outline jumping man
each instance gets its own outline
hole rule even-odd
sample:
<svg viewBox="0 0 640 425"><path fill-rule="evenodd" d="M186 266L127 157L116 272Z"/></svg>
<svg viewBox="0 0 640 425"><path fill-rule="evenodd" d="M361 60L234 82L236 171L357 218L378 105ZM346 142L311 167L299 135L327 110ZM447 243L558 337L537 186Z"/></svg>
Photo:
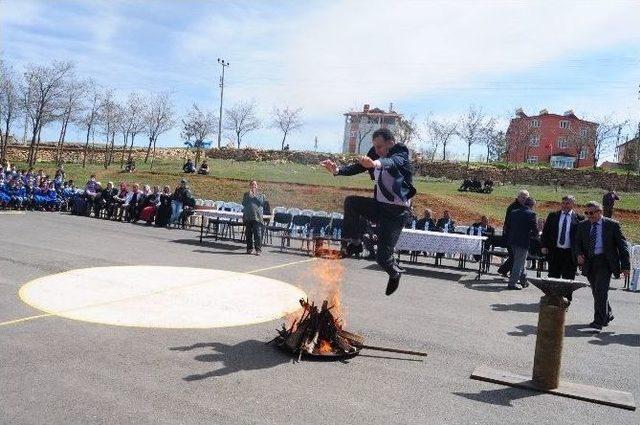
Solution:
<svg viewBox="0 0 640 425"><path fill-rule="evenodd" d="M353 175L368 171L375 184L373 198L358 196L349 196L344 199L344 221L343 236L345 240L342 249L343 256L347 257L363 251L358 229L361 217L376 223L377 243L378 247L376 261L387 273L389 277L386 294L390 295L398 288L402 270L394 259L394 249L402 230L410 216L410 199L417 193L412 183L412 170L407 147L403 144L397 143L391 131L386 128L380 128L372 134L372 147L366 155L358 158L357 163L340 167L331 160L322 161L321 165L334 175Z"/></svg>

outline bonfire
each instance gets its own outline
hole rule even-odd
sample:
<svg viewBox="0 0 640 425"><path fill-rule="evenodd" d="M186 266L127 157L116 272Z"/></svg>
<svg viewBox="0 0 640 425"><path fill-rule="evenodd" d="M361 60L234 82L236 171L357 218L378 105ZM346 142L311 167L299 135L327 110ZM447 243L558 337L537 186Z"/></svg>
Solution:
<svg viewBox="0 0 640 425"><path fill-rule="evenodd" d="M362 348L425 356L426 353L365 345L363 336L345 330L345 315L341 304L340 290L344 268L342 263L329 260L317 260L312 269L312 276L320 282L319 289L313 298L322 300L319 305L308 299L299 299L302 309L287 318L281 329L277 330L278 334L270 343L274 342L278 346L298 356L299 361L303 355L329 357L340 357L356 355Z"/></svg>

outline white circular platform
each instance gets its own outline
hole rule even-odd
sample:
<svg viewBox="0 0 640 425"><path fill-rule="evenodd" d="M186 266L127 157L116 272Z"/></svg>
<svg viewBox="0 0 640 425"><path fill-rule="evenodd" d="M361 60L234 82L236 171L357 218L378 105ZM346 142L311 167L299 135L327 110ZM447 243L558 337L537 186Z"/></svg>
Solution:
<svg viewBox="0 0 640 425"><path fill-rule="evenodd" d="M121 266L79 269L40 278L26 284L19 290L19 296L25 303L51 314L67 318L89 322L125 326L164 328L205 328L226 327L260 323L280 318L300 308L299 300L307 295L300 289L284 282L255 275L210 269L157 266Z"/></svg>

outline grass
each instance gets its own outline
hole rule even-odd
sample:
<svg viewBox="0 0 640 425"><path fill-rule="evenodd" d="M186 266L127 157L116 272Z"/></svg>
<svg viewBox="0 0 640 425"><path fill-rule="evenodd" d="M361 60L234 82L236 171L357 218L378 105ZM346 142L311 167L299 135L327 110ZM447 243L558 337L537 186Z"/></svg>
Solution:
<svg viewBox="0 0 640 425"><path fill-rule="evenodd" d="M354 193L366 195L371 193L372 184L367 174L348 177L334 177L318 166L273 162L239 162L231 160L209 159L210 176L191 175L187 177L196 197L208 199L238 200L247 189L247 182L256 179L270 200L272 205L340 211L344 197ZM539 203L536 211L543 216L558 207L558 202L564 194L574 194L580 206L591 200L600 201L604 192L600 189L584 188L564 188L556 190L553 186L529 185L513 185L497 186L491 195L456 191L460 183L417 176L415 182L418 192L414 204L416 211L421 211L426 207L432 208L438 217L444 209L449 209L459 223L470 223L483 214L487 215L494 224L501 225L505 209L520 188L526 188ZM184 175L181 171L182 163L175 161L156 161L152 171L148 164L139 163L134 174L121 173L118 164L106 169L101 164L92 164L84 168L77 164L65 164L67 178L73 178L79 186L84 184L93 172L102 183L109 181L116 183L121 181L155 185L169 185L173 188ZM621 200L616 203L617 212L616 219L620 220L628 239L640 242L640 191L634 192L620 192ZM42 163L38 165L49 173L55 172L55 164ZM25 164L17 164L20 169Z"/></svg>

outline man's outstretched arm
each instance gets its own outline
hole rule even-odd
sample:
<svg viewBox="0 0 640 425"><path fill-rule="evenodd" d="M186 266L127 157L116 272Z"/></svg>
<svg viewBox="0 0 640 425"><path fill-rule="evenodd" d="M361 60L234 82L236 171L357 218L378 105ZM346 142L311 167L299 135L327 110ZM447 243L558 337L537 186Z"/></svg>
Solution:
<svg viewBox="0 0 640 425"><path fill-rule="evenodd" d="M324 160L319 164L331 173L335 175L342 175L346 176L355 175L366 171L368 170L359 163L357 163L341 167L340 167L334 162L330 160Z"/></svg>

